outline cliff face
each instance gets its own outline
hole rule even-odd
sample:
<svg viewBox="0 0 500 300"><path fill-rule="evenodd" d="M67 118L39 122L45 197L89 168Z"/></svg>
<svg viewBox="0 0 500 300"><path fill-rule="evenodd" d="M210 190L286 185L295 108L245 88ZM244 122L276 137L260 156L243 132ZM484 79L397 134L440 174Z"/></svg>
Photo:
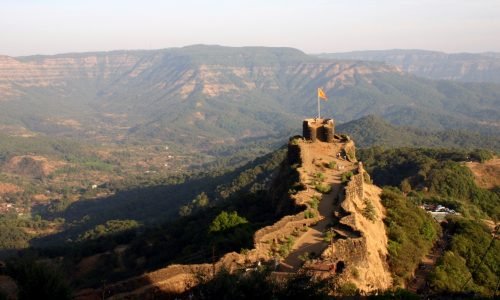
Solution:
<svg viewBox="0 0 500 300"><path fill-rule="evenodd" d="M110 91L117 92L114 87L141 83L149 86L148 92L160 91L187 99L195 90L209 98L234 92L250 91L255 89L278 90L291 79L294 86L301 86L300 78L316 79L320 77L325 77L324 85L327 90L337 86L354 84L357 75L366 75L383 72L393 72L397 69L382 65L375 67L361 64L312 60L305 55L302 61L293 60L271 61L264 63L257 61L222 63L216 55L201 61L187 57L176 51L161 50L157 51L141 51L77 54L68 54L53 56L38 56L18 58L0 56L0 85L2 89L2 99L8 99L15 95L21 95L26 88L35 87L55 88L78 84L85 85L95 85L98 92Z"/></svg>
<svg viewBox="0 0 500 300"><path fill-rule="evenodd" d="M380 51L361 51L345 53L331 54L325 54L324 57L330 57L344 59L351 59L371 61L381 61L398 67L403 71L414 74L421 77L472 82L500 82L500 58L498 53L460 53L450 54L441 52L418 50L382 50Z"/></svg>

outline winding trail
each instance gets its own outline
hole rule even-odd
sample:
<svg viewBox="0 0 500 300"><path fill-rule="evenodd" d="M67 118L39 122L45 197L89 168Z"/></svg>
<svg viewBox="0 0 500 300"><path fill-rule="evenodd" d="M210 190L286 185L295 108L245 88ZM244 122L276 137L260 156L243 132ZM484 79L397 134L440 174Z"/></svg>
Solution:
<svg viewBox="0 0 500 300"><path fill-rule="evenodd" d="M325 177L322 184L329 184L332 188L328 194L321 194L315 190L312 185L308 185L307 190L302 192L299 197L304 204L311 200L314 195L320 196L321 198L318 208L319 214L321 219L313 226L296 240L289 255L280 263L280 271L285 272L296 272L302 265L304 261L299 258L307 253L312 254L321 254L329 245L323 240L323 235L329 224L333 223L334 217L333 213L341 186L341 174L354 169L354 164L350 162L336 158L336 153L340 150L340 146L330 143L325 143L318 142L312 143L304 144L302 171L306 174L308 181L312 181L316 173L322 173ZM334 161L338 167L331 169L327 168L322 164Z"/></svg>

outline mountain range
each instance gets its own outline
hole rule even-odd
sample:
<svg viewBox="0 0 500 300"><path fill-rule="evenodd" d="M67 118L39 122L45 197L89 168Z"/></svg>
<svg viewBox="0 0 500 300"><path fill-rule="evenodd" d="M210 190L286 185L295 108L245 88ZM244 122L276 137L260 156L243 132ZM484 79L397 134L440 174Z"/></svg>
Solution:
<svg viewBox="0 0 500 300"><path fill-rule="evenodd" d="M359 51L340 53L327 53L318 55L318 57L345 60L376 61L383 62L396 66L405 72L413 74L417 76L432 79L437 79L454 80L466 82L493 82L500 83L500 53L489 52L481 53L455 53L451 54L442 52L421 50L381 50Z"/></svg>
<svg viewBox="0 0 500 300"><path fill-rule="evenodd" d="M353 57L312 56L291 48L243 47L239 48L199 45L186 47L157 50L75 53L47 56L9 57L0 55L0 128L15 135L32 134L70 135L94 139L119 141L153 139L204 149L215 145L235 143L243 139L278 135L287 136L297 128L296 122L307 116L316 116L316 87L323 87L329 97L328 101L322 103L322 115L335 118L339 124L371 114L379 116L393 124L415 127L425 131L448 130L469 130L489 135L497 135L500 117L500 85L490 82L461 82L446 80L430 80L407 73L399 67L376 61L352 61Z"/></svg>

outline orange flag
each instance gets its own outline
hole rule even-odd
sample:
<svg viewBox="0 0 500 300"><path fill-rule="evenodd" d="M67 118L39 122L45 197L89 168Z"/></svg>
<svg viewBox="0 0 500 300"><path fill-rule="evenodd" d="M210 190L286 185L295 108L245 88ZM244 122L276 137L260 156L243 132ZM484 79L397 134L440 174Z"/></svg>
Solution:
<svg viewBox="0 0 500 300"><path fill-rule="evenodd" d="M318 98L322 99L326 101L328 99L325 93L322 89L323 88L318 88Z"/></svg>

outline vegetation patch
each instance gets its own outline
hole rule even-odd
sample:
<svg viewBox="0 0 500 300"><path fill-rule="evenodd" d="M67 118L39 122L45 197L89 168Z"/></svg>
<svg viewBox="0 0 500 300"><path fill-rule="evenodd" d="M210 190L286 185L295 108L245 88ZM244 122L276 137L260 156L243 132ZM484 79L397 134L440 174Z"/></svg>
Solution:
<svg viewBox="0 0 500 300"><path fill-rule="evenodd" d="M347 183L351 178L354 175L353 172L349 171L344 173L341 176L341 181L343 184L347 184Z"/></svg>
<svg viewBox="0 0 500 300"><path fill-rule="evenodd" d="M304 214L304 218L307 219L311 219L316 217L316 213L313 210L309 209L305 211Z"/></svg>
<svg viewBox="0 0 500 300"><path fill-rule="evenodd" d="M336 162L335 161L331 161L329 162L324 164L324 166L330 169L335 169L336 165Z"/></svg>
<svg viewBox="0 0 500 300"><path fill-rule="evenodd" d="M375 207L372 202L371 200L365 198L363 201L365 205L365 208L364 208L362 213L364 217L373 222L377 219L377 213Z"/></svg>
<svg viewBox="0 0 500 300"><path fill-rule="evenodd" d="M311 197L311 201L309 203L311 208L315 210L317 210L319 206L320 201L320 197L316 195L314 195Z"/></svg>
<svg viewBox="0 0 500 300"><path fill-rule="evenodd" d="M413 272L423 257L429 252L440 233L440 228L430 215L406 199L402 193L398 190L393 188L384 188L381 198L383 204L387 210L387 215L384 221L387 229L389 258L389 264L395 280L395 284L403 286L406 281L410 279Z"/></svg>
<svg viewBox="0 0 500 300"><path fill-rule="evenodd" d="M323 194L327 194L330 193L331 189L331 186L326 184L316 184L315 187L315 189L319 192Z"/></svg>
<svg viewBox="0 0 500 300"><path fill-rule="evenodd" d="M412 149L408 148L392 149L371 148L358 152L366 168L370 173L375 184L379 186L388 185L401 188L406 193L412 192L410 196L417 204L428 201L443 201L454 204L464 216L472 216L478 218L490 217L495 220L500 220L500 192L483 189L477 186L472 173L462 162L470 159L477 150L472 152L456 150L438 149Z"/></svg>
<svg viewBox="0 0 500 300"><path fill-rule="evenodd" d="M492 297L498 288L498 281L500 261L500 243L493 237L489 228L479 221L469 220L459 217L449 218L447 226L448 230L453 236L448 248L432 273L430 279L430 283L435 292L444 293L469 292L479 293L484 296Z"/></svg>
<svg viewBox="0 0 500 300"><path fill-rule="evenodd" d="M225 231L229 229L233 228L239 225L248 223L248 221L244 218L239 216L236 211L230 212L222 211L212 222L209 227L209 232L218 232Z"/></svg>
<svg viewBox="0 0 500 300"><path fill-rule="evenodd" d="M287 256L291 251L295 242L295 238L290 236L288 238L287 236L284 240L280 241L280 243L278 247L278 254L283 258Z"/></svg>

